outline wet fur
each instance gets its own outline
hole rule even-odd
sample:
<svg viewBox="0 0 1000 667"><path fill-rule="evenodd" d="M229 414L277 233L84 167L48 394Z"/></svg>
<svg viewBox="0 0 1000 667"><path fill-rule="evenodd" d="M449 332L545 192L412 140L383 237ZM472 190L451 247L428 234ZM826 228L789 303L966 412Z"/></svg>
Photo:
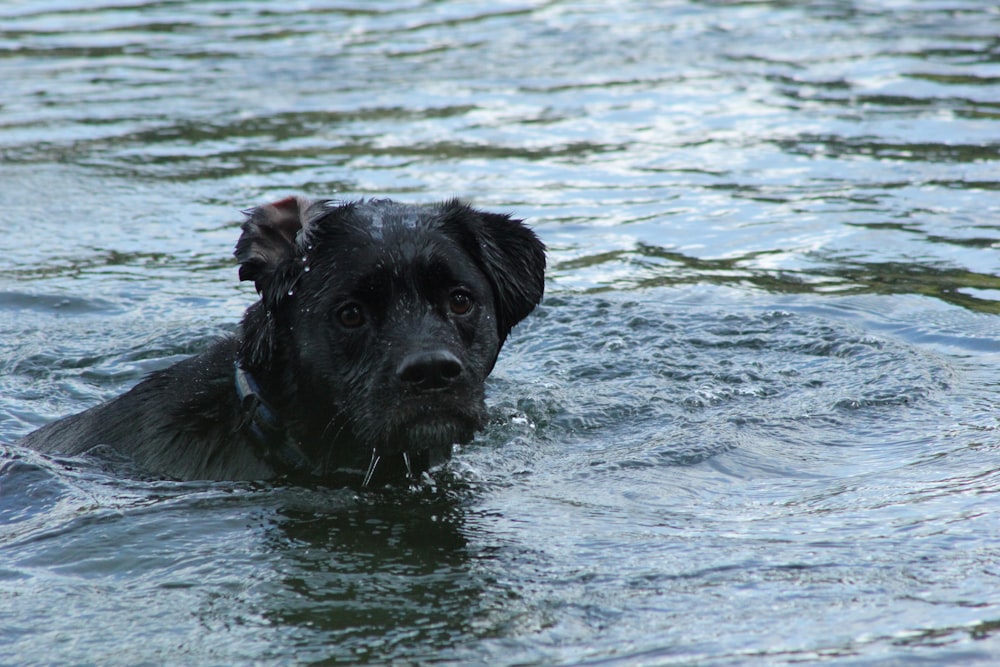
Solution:
<svg viewBox="0 0 1000 667"><path fill-rule="evenodd" d="M247 415L233 384L236 363L252 375L280 424L281 436L295 443L308 460L311 474L329 478L344 470L363 471L374 452L385 461L383 475L397 474L402 453L413 458L418 471L449 457L452 443L468 441L485 423L484 383L511 328L531 311L542 297L545 264L544 247L531 230L509 216L479 211L458 201L416 206L381 200L346 203L290 198L249 211L236 247L240 279L253 281L261 298L246 311L238 335L219 341L203 353L154 374L111 402L42 427L19 443L44 452L74 455L109 445L151 473L178 479L267 479L293 473L268 454L268 446L250 432ZM363 325L353 326L353 307L363 312ZM466 303L464 295L471 296L471 309L460 313Z"/></svg>

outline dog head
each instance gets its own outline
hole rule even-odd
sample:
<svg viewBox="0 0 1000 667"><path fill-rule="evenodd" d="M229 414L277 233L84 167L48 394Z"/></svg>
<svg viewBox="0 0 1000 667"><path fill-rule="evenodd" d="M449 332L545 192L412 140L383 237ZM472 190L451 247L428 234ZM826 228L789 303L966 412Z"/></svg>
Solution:
<svg viewBox="0 0 1000 667"><path fill-rule="evenodd" d="M538 304L544 291L545 247L528 227L508 216L480 211L456 200L434 205L404 205L387 199L346 203L289 198L250 210L236 249L241 280L253 280L261 299L249 309L243 323L240 365L255 375L286 429L324 470L361 464L371 456L384 459L403 458L420 470L449 458L452 444L467 442L485 422L484 383L510 330Z"/></svg>

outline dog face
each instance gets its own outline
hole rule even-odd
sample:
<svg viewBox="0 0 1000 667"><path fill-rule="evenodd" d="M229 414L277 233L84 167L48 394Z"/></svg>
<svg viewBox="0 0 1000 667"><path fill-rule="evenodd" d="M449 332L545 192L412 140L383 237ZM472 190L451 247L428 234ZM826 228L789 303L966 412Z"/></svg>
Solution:
<svg viewBox="0 0 1000 667"><path fill-rule="evenodd" d="M380 200L345 204L291 198L250 211L237 247L241 279L253 280L262 298L244 318L241 365L256 374L281 417L312 457L330 467L361 464L373 455L390 461L402 456L419 471L447 459L454 443L466 443L485 422L484 383L511 328L531 311L543 295L544 247L530 230L506 216L482 212L455 201L437 205L415 206Z"/></svg>

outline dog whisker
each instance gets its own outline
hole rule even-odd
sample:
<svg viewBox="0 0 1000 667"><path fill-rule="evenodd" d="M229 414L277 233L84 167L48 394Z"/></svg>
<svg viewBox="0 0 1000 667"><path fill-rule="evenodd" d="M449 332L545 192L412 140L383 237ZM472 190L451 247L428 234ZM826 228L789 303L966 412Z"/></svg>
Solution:
<svg viewBox="0 0 1000 667"><path fill-rule="evenodd" d="M413 473L411 463L410 456L408 452L403 452L402 457L406 471L407 478L413 478Z"/></svg>
<svg viewBox="0 0 1000 667"><path fill-rule="evenodd" d="M336 414L327 424L324 428L321 435L320 440L325 443L333 442L336 443L347 427L347 423L343 422L331 434L331 429L338 418ZM331 446L326 446L323 448L322 461L322 469L329 472L334 466L331 465L338 448Z"/></svg>
<svg viewBox="0 0 1000 667"><path fill-rule="evenodd" d="M342 422L331 434L331 427L333 427L339 415L335 415L327 424L321 433L320 440L324 442L336 442L347 427L347 422ZM333 451L329 447L327 451Z"/></svg>
<svg viewBox="0 0 1000 667"><path fill-rule="evenodd" d="M372 450L372 457L362 483L362 487L368 487L374 475L376 469L381 459L374 447Z"/></svg>

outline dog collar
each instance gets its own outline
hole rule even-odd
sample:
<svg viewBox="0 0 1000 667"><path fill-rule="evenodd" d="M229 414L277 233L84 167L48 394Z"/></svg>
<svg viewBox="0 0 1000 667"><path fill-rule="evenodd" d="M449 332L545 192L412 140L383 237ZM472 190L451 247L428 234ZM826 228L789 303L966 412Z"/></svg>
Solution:
<svg viewBox="0 0 1000 667"><path fill-rule="evenodd" d="M270 464L280 469L290 469L296 472L309 473L314 470L308 458L302 452L297 442L287 436L276 413L262 397L259 385L251 374L236 363L235 368L235 386L240 405L243 411L243 418L241 428L245 427L261 450L262 457Z"/></svg>

